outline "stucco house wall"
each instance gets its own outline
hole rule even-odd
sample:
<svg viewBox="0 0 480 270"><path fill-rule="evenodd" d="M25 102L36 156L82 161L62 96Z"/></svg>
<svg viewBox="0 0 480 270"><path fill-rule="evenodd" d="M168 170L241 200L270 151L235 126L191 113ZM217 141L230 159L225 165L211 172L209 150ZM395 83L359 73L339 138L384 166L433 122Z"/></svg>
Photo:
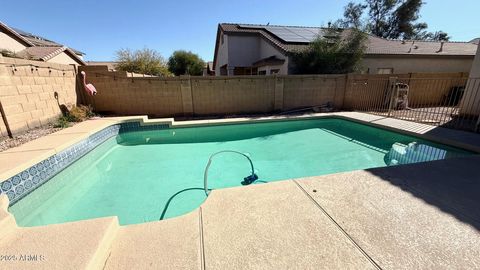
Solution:
<svg viewBox="0 0 480 270"><path fill-rule="evenodd" d="M283 65L271 66L266 66L267 74L269 74L271 68L280 69L279 73L277 74L287 75L288 73L288 57L277 48L275 47L270 43L265 40L266 39L261 38L260 40L261 40L259 48L259 59L261 59L269 57L274 55L281 59L285 59L285 61Z"/></svg>
<svg viewBox="0 0 480 270"><path fill-rule="evenodd" d="M224 36L220 38L217 45L218 46L218 50L216 59L215 68L215 74L218 76L222 75L226 75L227 74L222 74L221 69L224 65L228 65L228 44L229 36L224 34L220 34Z"/></svg>
<svg viewBox="0 0 480 270"><path fill-rule="evenodd" d="M469 75L469 80L468 80L464 95L460 107L460 113L462 114L478 116L478 121L480 121L480 46L478 46L475 57L473 61ZM480 122L477 122L477 125L480 125Z"/></svg>
<svg viewBox="0 0 480 270"><path fill-rule="evenodd" d="M260 38L256 36L241 36L229 35L228 54L228 65L232 67L248 67L252 65L252 63L260 59L259 51L260 45Z"/></svg>
<svg viewBox="0 0 480 270"><path fill-rule="evenodd" d="M465 56L448 57L408 56L403 55L397 56L381 56L365 55L361 63L362 69L362 73L373 74L377 74L379 69L392 68L394 73L398 74L403 73L430 72L469 72L473 61L473 57Z"/></svg>
<svg viewBox="0 0 480 270"><path fill-rule="evenodd" d="M64 52L63 52L52 58L47 61L46 62L62 64L67 65L73 64L74 65L78 65L78 62L73 59L69 55Z"/></svg>
<svg viewBox="0 0 480 270"><path fill-rule="evenodd" d="M215 66L215 75L226 75L221 73L221 66L228 65L228 75L233 75L233 71L235 67L249 67L258 60L272 56L277 56L278 58L286 60L283 65L260 67L259 70L267 70L267 75L271 69L280 69L279 74L288 74L288 59L281 51L259 36L235 35L229 35L223 34L223 45L220 37L219 41L217 55Z"/></svg>
<svg viewBox="0 0 480 270"><path fill-rule="evenodd" d="M13 52L18 52L25 49L27 47L2 31L1 29L0 31L0 50L3 49L9 50Z"/></svg>

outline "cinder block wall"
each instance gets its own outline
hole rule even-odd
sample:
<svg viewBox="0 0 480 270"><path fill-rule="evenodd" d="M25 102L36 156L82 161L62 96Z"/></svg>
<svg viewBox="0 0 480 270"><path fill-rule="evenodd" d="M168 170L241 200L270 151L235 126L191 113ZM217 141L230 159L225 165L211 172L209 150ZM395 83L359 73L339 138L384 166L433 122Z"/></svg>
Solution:
<svg viewBox="0 0 480 270"><path fill-rule="evenodd" d="M2 105L10 128L13 134L53 122L61 113L59 105L76 104L77 98L75 85L76 73L73 66L50 63L13 58L9 58L0 56L0 101ZM0 119L0 135L7 136L6 126L3 120ZM58 93L58 103L55 97L55 93Z"/></svg>
<svg viewBox="0 0 480 270"><path fill-rule="evenodd" d="M343 107L343 102L345 86L345 81L346 75L304 75L300 76L287 76L283 77L284 88L283 91L283 110L289 110L301 107L317 106L329 102L337 108Z"/></svg>
<svg viewBox="0 0 480 270"><path fill-rule="evenodd" d="M97 66L93 68L86 66L79 69L87 72L87 83L92 83L99 92L95 97L85 97L85 103L91 104L97 111L119 115L146 114L158 117L167 117L183 115L218 115L260 113L268 113L324 104L329 102L337 108L342 107L345 84L345 75L274 76L246 76L224 77L197 77L183 76L171 78L145 77L134 77L124 72L110 72L106 70L99 70Z"/></svg>
<svg viewBox="0 0 480 270"><path fill-rule="evenodd" d="M279 112L329 103L336 109L359 110L372 109L382 103L389 84L389 77L397 77L399 82L405 82L410 85L409 100L411 107L439 105L453 86L464 84L468 74L464 73L406 74L382 75L290 75L268 76L193 77L185 76L167 78L151 77L144 77L124 72L109 72L106 67L90 66L78 67L87 73L87 83L93 83L99 93L91 98L83 90L81 78L72 66L0 57L0 101L3 106L8 123L13 133L47 124L59 116L61 112L59 105L67 105L79 103L91 104L97 112L118 115L148 115L156 117L165 117L199 115L229 115ZM0 135L6 136L6 125L0 120ZM58 93L58 103L54 94Z"/></svg>
<svg viewBox="0 0 480 270"><path fill-rule="evenodd" d="M319 105L329 103L337 109L362 109L374 108L383 104L390 77L396 77L397 81L410 84L409 103L411 107L434 106L441 106L452 87L465 85L468 73L428 73L369 75L354 74L344 75L295 75L261 76L199 77L182 76L173 78L150 78L134 77L124 72L109 72L105 67L103 71L97 67L80 67L87 72L87 82L94 84L98 91L97 96L88 98L86 102L93 105L97 111L120 115L137 114L147 114L159 117L168 117L182 115L218 115L260 113L269 113Z"/></svg>

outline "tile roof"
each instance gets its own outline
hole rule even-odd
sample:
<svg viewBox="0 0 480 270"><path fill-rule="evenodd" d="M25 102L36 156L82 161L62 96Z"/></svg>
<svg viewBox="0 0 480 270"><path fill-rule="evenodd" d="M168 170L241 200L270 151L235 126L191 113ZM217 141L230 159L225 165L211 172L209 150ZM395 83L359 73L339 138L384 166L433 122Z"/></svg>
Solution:
<svg viewBox="0 0 480 270"><path fill-rule="evenodd" d="M430 41L408 40L391 40L380 38L370 35L368 37L366 54L379 54L402 55L431 55L470 56L474 56L476 53L477 45L469 42L450 42Z"/></svg>
<svg viewBox="0 0 480 270"><path fill-rule="evenodd" d="M68 48L64 46L58 46L54 47L53 46L49 47L28 47L17 54L21 56L27 58L34 60L38 60L47 61L63 52L64 52L73 56L75 60L80 63L84 65L85 65L85 62L76 56L76 55L73 51Z"/></svg>
<svg viewBox="0 0 480 270"><path fill-rule="evenodd" d="M28 46L34 46L34 44L33 44L7 25L3 23L0 20L0 29L2 29L6 30L6 33L11 35L16 39L20 41L22 43Z"/></svg>
<svg viewBox="0 0 480 270"><path fill-rule="evenodd" d="M56 46L58 47L29 47L18 53L20 55L24 55L29 57L32 59L37 60L41 60L46 61L57 55L65 50L65 47L60 47Z"/></svg>
<svg viewBox="0 0 480 270"><path fill-rule="evenodd" d="M30 33L17 28L10 28L13 29L13 30L25 39L31 43L35 46L46 47L61 47L65 45L63 45L53 41L45 38L41 36ZM70 48L72 51L79 55L83 55L86 54L82 52L72 48Z"/></svg>
<svg viewBox="0 0 480 270"><path fill-rule="evenodd" d="M477 48L476 44L469 42L450 42L428 41L416 41L410 40L406 41L398 40L391 40L377 37L372 35L368 35L366 54L375 55L434 55L438 56L442 55L447 56L474 56ZM245 34L252 34L259 35L285 52L290 52L305 49L309 43L301 42L286 42L265 29L266 25L243 24L229 23L223 23L218 26L224 33ZM285 26L296 28L310 28L312 27L290 26ZM246 25L249 27L241 27Z"/></svg>
<svg viewBox="0 0 480 270"><path fill-rule="evenodd" d="M284 63L285 61L285 59L281 59L274 55L273 56L267 57L259 60L251 64L254 65L252 66L259 67L269 65L280 65Z"/></svg>
<svg viewBox="0 0 480 270"><path fill-rule="evenodd" d="M64 52L70 56L74 60L82 65L87 65L80 56L84 54L84 53L67 47L65 46L37 35L32 34L19 29L10 27L0 21L0 30L2 29L8 35L24 44L27 48L17 53L19 56L30 59L47 61L52 58L61 53Z"/></svg>
<svg viewBox="0 0 480 270"><path fill-rule="evenodd" d="M267 39L267 40L286 52L304 49L308 45L306 44L292 43L288 43L283 41L274 35L267 31L262 28L265 25L249 25L252 26L259 26L259 28L244 28L237 24L223 23L219 25L223 32L228 33L256 34L261 36ZM246 23L241 25L247 25Z"/></svg>

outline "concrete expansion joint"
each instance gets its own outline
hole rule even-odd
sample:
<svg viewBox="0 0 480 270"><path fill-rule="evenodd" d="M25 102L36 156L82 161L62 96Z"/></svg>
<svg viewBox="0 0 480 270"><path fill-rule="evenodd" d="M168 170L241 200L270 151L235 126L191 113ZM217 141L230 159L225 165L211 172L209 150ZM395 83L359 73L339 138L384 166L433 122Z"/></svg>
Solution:
<svg viewBox="0 0 480 270"><path fill-rule="evenodd" d="M297 186L310 200L314 205L318 207L321 212L339 229L342 233L360 252L376 269L382 269L371 257L370 255L366 253L366 252L340 225L315 199L296 181L298 180L292 180ZM316 190L313 191L316 192Z"/></svg>
<svg viewBox="0 0 480 270"><path fill-rule="evenodd" d="M203 224L202 207L199 207L199 221L200 247L200 252L201 268L202 270L206 269L205 256L204 243Z"/></svg>
<svg viewBox="0 0 480 270"><path fill-rule="evenodd" d="M111 255L111 251L110 251L106 259L102 269L106 269L109 258L110 260Z"/></svg>

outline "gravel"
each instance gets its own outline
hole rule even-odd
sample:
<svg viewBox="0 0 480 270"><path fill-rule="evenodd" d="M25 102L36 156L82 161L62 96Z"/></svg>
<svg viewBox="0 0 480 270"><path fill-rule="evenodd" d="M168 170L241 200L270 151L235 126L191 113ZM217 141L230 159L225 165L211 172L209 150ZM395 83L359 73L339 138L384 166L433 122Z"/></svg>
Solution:
<svg viewBox="0 0 480 270"><path fill-rule="evenodd" d="M0 152L4 151L11 148L21 145L27 142L44 136L55 132L63 128L55 128L52 123L50 125L29 130L23 133L14 135L14 138L4 137L0 137Z"/></svg>

